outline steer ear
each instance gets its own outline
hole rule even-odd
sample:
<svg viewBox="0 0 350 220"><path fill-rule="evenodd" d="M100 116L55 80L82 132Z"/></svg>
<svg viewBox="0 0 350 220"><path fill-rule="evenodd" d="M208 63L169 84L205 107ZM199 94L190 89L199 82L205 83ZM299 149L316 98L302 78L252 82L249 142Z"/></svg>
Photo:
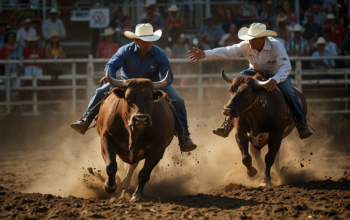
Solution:
<svg viewBox="0 0 350 220"><path fill-rule="evenodd" d="M118 88L114 88L112 91L112 93L118 97L118 98L123 99L125 98L125 90Z"/></svg>
<svg viewBox="0 0 350 220"><path fill-rule="evenodd" d="M164 91L158 90L154 92L153 95L153 101L156 102L160 101L161 99L169 97L168 96L168 94L163 92Z"/></svg>
<svg viewBox="0 0 350 220"><path fill-rule="evenodd" d="M257 88L258 92L257 94L258 96L262 96L266 94L267 93L267 89L263 87L259 87L261 88Z"/></svg>

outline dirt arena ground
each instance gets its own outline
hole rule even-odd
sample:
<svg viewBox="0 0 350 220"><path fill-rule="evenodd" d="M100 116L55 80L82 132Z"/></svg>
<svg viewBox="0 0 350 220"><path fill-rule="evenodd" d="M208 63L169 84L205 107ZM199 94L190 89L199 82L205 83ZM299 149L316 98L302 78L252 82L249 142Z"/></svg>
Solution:
<svg viewBox="0 0 350 220"><path fill-rule="evenodd" d="M316 131L314 137L303 141L298 139L295 130L282 144L280 155L280 171L273 171L273 187L260 187L261 173L253 179L248 178L241 162L241 157L233 135L224 140L211 134L213 126L221 126L223 117L218 117L199 120L195 118L189 121L193 139L199 144L199 148L190 155L180 153L177 144L177 140L170 145L163 159L155 169L145 189L145 202L129 203L130 196L135 188L137 179L135 174L129 190L109 195L103 191L102 185L106 176L104 163L100 153L99 137L94 129L83 136L69 129L69 123L79 117L48 116L30 117L8 117L0 119L0 219L46 219L50 218L67 219L166 219L341 219L350 219L350 177L349 118L331 118L310 114L309 121ZM125 170L120 162L120 166L117 175L122 178Z"/></svg>

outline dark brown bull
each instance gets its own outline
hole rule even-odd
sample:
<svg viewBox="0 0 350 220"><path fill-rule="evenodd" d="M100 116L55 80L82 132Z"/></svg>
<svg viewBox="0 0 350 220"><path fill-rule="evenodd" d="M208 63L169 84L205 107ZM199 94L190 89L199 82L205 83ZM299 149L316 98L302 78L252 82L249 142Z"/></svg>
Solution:
<svg viewBox="0 0 350 220"><path fill-rule="evenodd" d="M268 152L265 157L265 166L266 164L265 178L260 185L270 185L271 181L270 170L275 161L276 154L278 153L282 140L291 133L295 126L294 119L291 110L284 97L276 86L273 91L269 92L264 88L267 81L262 81L271 77L258 72L255 76L238 76L233 79L226 76L222 69L222 76L227 82L231 83L230 90L231 98L224 107L223 112L224 115L234 117L232 123L236 130L236 140L242 154L242 162L247 167L249 176L252 177L256 175L257 171L252 165L252 158L249 152L249 144L252 152L257 151L256 155L260 155L260 150L266 145L268 145ZM295 88L294 89L300 100L306 114L307 108L305 99L302 93ZM262 166L262 160L257 157L258 167Z"/></svg>
<svg viewBox="0 0 350 220"><path fill-rule="evenodd" d="M148 182L151 172L163 156L165 150L172 140L174 135L174 117L168 103L164 99L168 94L156 89L159 89L167 85L170 78L169 72L164 80L157 82L153 82L147 79L130 79L125 81L112 79L107 72L108 81L117 88L112 89L112 94L105 100L100 109L97 121L97 130L101 138L101 149L103 158L106 164L106 170L108 177L103 187L107 193L112 193L116 191L117 187L115 179L117 169L116 154L126 163L131 164L126 176L120 184L121 188L128 188L133 172L137 166L139 161L145 159L145 163L138 176L138 186L132 197L132 202L142 198L144 185Z"/></svg>

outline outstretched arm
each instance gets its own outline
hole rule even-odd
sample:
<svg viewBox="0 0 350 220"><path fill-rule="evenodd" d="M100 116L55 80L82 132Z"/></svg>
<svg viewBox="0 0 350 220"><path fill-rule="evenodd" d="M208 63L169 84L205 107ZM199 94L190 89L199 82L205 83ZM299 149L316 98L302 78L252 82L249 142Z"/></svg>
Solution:
<svg viewBox="0 0 350 220"><path fill-rule="evenodd" d="M195 62L201 59L206 58L209 60L213 59L226 59L238 57L242 55L243 55L243 51L242 46L248 42L241 42L241 43L230 46L218 48L211 50L202 51L202 50L195 48L193 48L193 50L187 52L192 55L188 58Z"/></svg>

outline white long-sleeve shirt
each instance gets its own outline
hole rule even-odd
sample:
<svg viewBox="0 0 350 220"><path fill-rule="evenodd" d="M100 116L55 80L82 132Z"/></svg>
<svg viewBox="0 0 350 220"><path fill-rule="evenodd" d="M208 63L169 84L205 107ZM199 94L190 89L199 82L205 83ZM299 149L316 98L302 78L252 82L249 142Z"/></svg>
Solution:
<svg viewBox="0 0 350 220"><path fill-rule="evenodd" d="M287 78L291 71L291 64L285 49L281 43L271 37L267 37L262 51L259 53L256 49L253 50L250 48L249 41L243 41L237 44L230 46L205 51L206 58L209 60L233 58L243 56L248 59L250 63L250 67L256 71L260 71L274 75L272 78L278 83L283 82Z"/></svg>
<svg viewBox="0 0 350 220"><path fill-rule="evenodd" d="M25 41L25 39L33 35L37 36L36 35L36 30L32 27L29 28L28 33L23 27L17 31L16 42L17 42L23 46L24 47L26 46Z"/></svg>
<svg viewBox="0 0 350 220"><path fill-rule="evenodd" d="M42 25L42 33L45 39L48 39L49 35L50 37L51 32L55 31L63 38L67 37L66 36L66 31L65 27L63 23L60 19L56 18L56 21L54 22L49 18L44 21Z"/></svg>

